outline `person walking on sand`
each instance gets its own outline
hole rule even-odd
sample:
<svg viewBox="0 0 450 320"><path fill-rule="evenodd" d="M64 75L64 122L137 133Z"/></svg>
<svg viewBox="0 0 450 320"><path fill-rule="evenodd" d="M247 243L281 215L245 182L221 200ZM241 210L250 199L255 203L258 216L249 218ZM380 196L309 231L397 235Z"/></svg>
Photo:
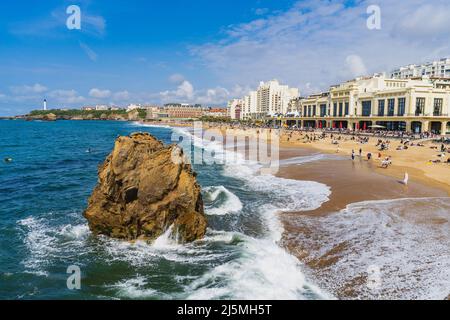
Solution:
<svg viewBox="0 0 450 320"><path fill-rule="evenodd" d="M404 185L408 185L409 177L408 173L406 171L405 174L403 182Z"/></svg>
<svg viewBox="0 0 450 320"><path fill-rule="evenodd" d="M353 160L354 162L355 157L355 153L353 149L351 155L352 162Z"/></svg>
<svg viewBox="0 0 450 320"><path fill-rule="evenodd" d="M359 152L359 156L362 157L362 150L360 147Z"/></svg>

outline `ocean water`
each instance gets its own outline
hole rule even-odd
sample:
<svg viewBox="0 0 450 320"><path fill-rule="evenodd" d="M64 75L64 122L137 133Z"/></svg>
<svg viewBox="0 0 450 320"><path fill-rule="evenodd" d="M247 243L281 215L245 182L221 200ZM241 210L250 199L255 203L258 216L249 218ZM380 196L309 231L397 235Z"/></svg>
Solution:
<svg viewBox="0 0 450 320"><path fill-rule="evenodd" d="M222 165L193 165L203 190L209 226L205 239L188 245L178 245L168 238L169 231L152 244L143 242L129 243L92 235L82 214L88 199L97 181L97 167L111 151L116 137L138 131L149 132L166 143L171 143L173 134L192 140L189 130L145 126L126 122L78 121L39 122L0 121L0 299L315 299L334 298L325 290L320 288L304 274L304 265L278 245L283 230L276 213L282 211L315 209L328 199L330 191L327 186L313 182L288 180L258 173L259 166L230 151L224 153L221 147L213 142L206 143L194 138L195 147L211 152L218 156L231 157L235 160ZM75 265L81 269L81 290L69 290L66 284L68 267ZM9 156L14 160L8 164L2 160Z"/></svg>

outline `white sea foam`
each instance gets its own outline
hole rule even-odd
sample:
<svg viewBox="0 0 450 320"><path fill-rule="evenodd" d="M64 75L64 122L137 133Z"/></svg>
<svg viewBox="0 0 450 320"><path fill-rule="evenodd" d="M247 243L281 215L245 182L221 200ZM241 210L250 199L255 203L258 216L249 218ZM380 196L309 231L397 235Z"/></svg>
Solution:
<svg viewBox="0 0 450 320"><path fill-rule="evenodd" d="M257 239L241 235L242 240L238 245L242 254L237 258L217 266L189 285L187 290L191 292L187 298L192 299L295 299L324 298L328 296L317 290L308 297L308 292L311 288L300 271L300 265L297 259L290 255L286 251L275 245L271 239Z"/></svg>
<svg viewBox="0 0 450 320"><path fill-rule="evenodd" d="M284 211L298 211L315 209L328 199L330 192L328 187L320 183L279 178L272 175L261 175L260 170L262 166L254 161L246 160L243 155L235 152L224 150L223 146L216 142L203 142L197 137L193 137L194 143L208 151L214 151L214 155L219 159L225 159L224 174L243 181L246 189L259 193L264 197L269 197L265 204L257 203L253 210L259 214L265 221L269 231L264 238L257 239L242 235L243 241L239 244L242 251L240 257L216 267L191 284L190 288L192 292L188 298L195 299L217 299L221 298L252 299L288 299L329 298L330 296L306 282L299 263L297 259L289 254L277 244L281 237L283 229L277 217L277 212ZM185 134L191 134L185 130Z"/></svg>
<svg viewBox="0 0 450 320"><path fill-rule="evenodd" d="M148 279L142 276L138 276L134 278L122 281L121 281L113 285L107 287L109 290L113 289L119 297L129 299L134 299L157 298L161 298L161 294L158 293L158 291L148 287Z"/></svg>
<svg viewBox="0 0 450 320"><path fill-rule="evenodd" d="M281 166L302 165L308 163L320 161L325 160L340 160L345 159L344 157L327 154L319 153L318 154L314 154L312 155L295 157L284 159L279 161L279 165Z"/></svg>
<svg viewBox="0 0 450 320"><path fill-rule="evenodd" d="M370 299L444 299L450 292L450 198L426 198L424 199L405 199L361 202L349 205L346 209L338 213L323 217L300 217L297 222L298 227L309 230L308 235L302 233L287 241L295 241L307 250L309 261L330 261L330 264L313 271L319 284L338 295L347 298ZM365 279L368 274L369 267L379 268L381 281L378 287L367 286ZM343 290L349 284L355 296L346 294ZM354 279L364 279L359 282Z"/></svg>
<svg viewBox="0 0 450 320"><path fill-rule="evenodd" d="M27 257L21 262L25 267L27 272L42 276L48 276L48 268L51 264L53 260L59 258L63 255L76 254L80 256L87 247L84 247L84 243L90 232L86 224L76 225L50 226L48 219L33 217L28 217L17 222L20 227L24 232L23 240L28 252Z"/></svg>
<svg viewBox="0 0 450 320"><path fill-rule="evenodd" d="M242 210L243 205L239 198L233 193L223 186L219 186L215 187L207 187L203 189L205 195L204 199L206 208L206 213L209 215L224 215L232 213L236 213Z"/></svg>

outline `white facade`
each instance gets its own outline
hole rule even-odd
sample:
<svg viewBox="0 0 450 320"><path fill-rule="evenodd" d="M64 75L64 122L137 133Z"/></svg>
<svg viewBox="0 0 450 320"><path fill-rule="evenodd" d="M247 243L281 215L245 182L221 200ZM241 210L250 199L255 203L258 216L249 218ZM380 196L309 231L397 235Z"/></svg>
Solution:
<svg viewBox="0 0 450 320"><path fill-rule="evenodd" d="M443 77L450 78L450 58L446 58L420 65L410 65L401 67L391 72L391 78L395 78L404 79L409 78L426 76L431 77Z"/></svg>
<svg viewBox="0 0 450 320"><path fill-rule="evenodd" d="M273 80L265 83L261 82L259 87L257 91L257 113L262 116L278 114L286 114L289 108L289 104L291 100L299 96L299 90L296 88L290 88L286 85L280 85L277 80Z"/></svg>
<svg viewBox="0 0 450 320"><path fill-rule="evenodd" d="M233 99L228 102L227 110L227 114L229 114L229 117L234 120L239 120L243 119L243 115L242 111L244 104L244 100L242 99Z"/></svg>
<svg viewBox="0 0 450 320"><path fill-rule="evenodd" d="M267 82L261 82L257 90L249 92L249 94L242 99L234 99L228 102L228 108L231 118L235 120L238 116L242 119L250 119L263 118L269 115L282 114L286 114L289 109L291 100L299 97L299 89L295 88L290 88L286 85L282 85L276 80L272 80Z"/></svg>
<svg viewBox="0 0 450 320"><path fill-rule="evenodd" d="M242 111L243 113L243 118L250 118L254 117L258 113L257 108L258 104L257 99L258 96L257 91L251 91L248 95L244 97L244 106Z"/></svg>
<svg viewBox="0 0 450 320"><path fill-rule="evenodd" d="M141 107L141 105L137 104L131 104L127 106L127 112L129 112L133 110L140 109Z"/></svg>

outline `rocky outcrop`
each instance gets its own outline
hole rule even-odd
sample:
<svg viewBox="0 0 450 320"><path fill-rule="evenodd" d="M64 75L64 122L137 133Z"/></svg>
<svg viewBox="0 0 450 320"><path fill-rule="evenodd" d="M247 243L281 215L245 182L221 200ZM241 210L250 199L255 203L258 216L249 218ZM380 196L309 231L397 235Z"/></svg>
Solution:
<svg viewBox="0 0 450 320"><path fill-rule="evenodd" d="M51 113L44 115L42 119L44 121L56 121L57 119L56 115L52 113Z"/></svg>
<svg viewBox="0 0 450 320"><path fill-rule="evenodd" d="M90 228L94 233L127 240L154 240L172 228L172 237L181 242L190 242L203 237L206 230L206 221L200 187L196 181L196 176L193 172L190 165L185 162L182 149L175 145L167 146L150 135L145 133L135 133L128 137L120 137L116 140L114 149L104 162L99 168L99 181L90 198L88 207L84 213Z"/></svg>

